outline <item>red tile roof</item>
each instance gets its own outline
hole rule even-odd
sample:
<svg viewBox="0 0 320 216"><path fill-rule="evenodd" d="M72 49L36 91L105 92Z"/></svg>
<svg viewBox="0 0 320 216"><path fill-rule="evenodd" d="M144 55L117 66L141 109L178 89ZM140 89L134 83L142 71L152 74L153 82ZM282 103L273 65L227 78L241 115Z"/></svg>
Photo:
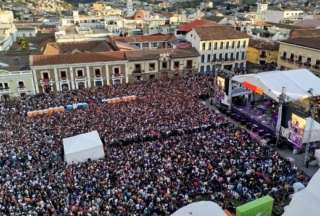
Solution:
<svg viewBox="0 0 320 216"><path fill-rule="evenodd" d="M209 26L207 27L201 27L195 28L196 33L199 35L201 41L215 40L242 39L249 38L249 36L245 33L238 31L234 30L232 27L226 26Z"/></svg>
<svg viewBox="0 0 320 216"><path fill-rule="evenodd" d="M169 54L171 58L175 59L180 58L192 58L200 56L199 52L194 48L188 48L184 49L152 49L138 50L128 51L126 52L126 56L129 61L136 61L151 60L155 60L160 58L160 54L164 54L167 53Z"/></svg>
<svg viewBox="0 0 320 216"><path fill-rule="evenodd" d="M32 58L31 65L36 66L50 65L65 64L87 63L93 62L97 62L118 61L122 61L126 60L125 52L119 51L112 51L111 52L107 52L85 53L66 54L50 55L33 55Z"/></svg>
<svg viewBox="0 0 320 216"><path fill-rule="evenodd" d="M198 19L194 20L190 22L182 24L178 27L178 31L187 32L189 32L194 28L208 26L215 26L219 25L219 24L213 21L208 20L204 19Z"/></svg>
<svg viewBox="0 0 320 216"><path fill-rule="evenodd" d="M165 41L175 41L176 39L175 35L171 34L154 34L152 35L145 35L127 36L113 36L112 39L116 41L125 42L127 43L132 42L148 42Z"/></svg>

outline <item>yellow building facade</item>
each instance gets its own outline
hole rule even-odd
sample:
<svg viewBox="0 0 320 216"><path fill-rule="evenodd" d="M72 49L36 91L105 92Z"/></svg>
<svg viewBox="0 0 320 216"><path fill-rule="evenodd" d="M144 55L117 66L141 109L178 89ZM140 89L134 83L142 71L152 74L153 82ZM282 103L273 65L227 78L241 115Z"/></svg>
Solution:
<svg viewBox="0 0 320 216"><path fill-rule="evenodd" d="M263 64L261 65L268 64L276 64L278 59L279 48L278 44L273 43L269 43L262 41L250 40L250 43L247 52L247 61L252 64Z"/></svg>
<svg viewBox="0 0 320 216"><path fill-rule="evenodd" d="M306 68L308 69L320 77L320 38L294 38L280 43L280 48L278 60L278 66L282 69L291 69Z"/></svg>

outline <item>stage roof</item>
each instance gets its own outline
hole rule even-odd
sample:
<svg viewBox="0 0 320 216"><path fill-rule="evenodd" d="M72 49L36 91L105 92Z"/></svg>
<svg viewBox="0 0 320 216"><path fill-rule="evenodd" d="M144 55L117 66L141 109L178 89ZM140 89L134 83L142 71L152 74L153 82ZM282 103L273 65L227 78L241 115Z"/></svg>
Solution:
<svg viewBox="0 0 320 216"><path fill-rule="evenodd" d="M231 79L234 81L241 82L239 83L247 82L262 89L264 94L276 101L279 101L279 97L281 94L283 86L285 87L286 95L286 102L296 101L298 100L305 99L310 97L310 89L314 90L313 91L313 96L320 96L320 79L307 69L297 69L295 70L279 71L261 72L263 73L241 75L235 76Z"/></svg>

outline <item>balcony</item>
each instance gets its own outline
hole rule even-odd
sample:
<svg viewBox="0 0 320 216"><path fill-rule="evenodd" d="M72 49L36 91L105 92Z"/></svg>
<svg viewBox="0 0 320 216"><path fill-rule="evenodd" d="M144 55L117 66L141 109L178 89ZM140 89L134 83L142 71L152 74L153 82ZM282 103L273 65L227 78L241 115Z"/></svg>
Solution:
<svg viewBox="0 0 320 216"><path fill-rule="evenodd" d="M306 62L305 61L304 66L309 67L311 67L311 63L310 62Z"/></svg>
<svg viewBox="0 0 320 216"><path fill-rule="evenodd" d="M294 59L293 58L289 58L288 61L288 62L293 63L294 61Z"/></svg>
<svg viewBox="0 0 320 216"><path fill-rule="evenodd" d="M28 91L26 87L24 86L20 86L18 87L17 88L18 92L24 92Z"/></svg>
<svg viewBox="0 0 320 216"><path fill-rule="evenodd" d="M77 76L75 79L75 81L86 81L86 77L84 76Z"/></svg>
<svg viewBox="0 0 320 216"><path fill-rule="evenodd" d="M295 63L299 65L302 65L302 63L303 65L302 60L296 60Z"/></svg>
<svg viewBox="0 0 320 216"><path fill-rule="evenodd" d="M320 64L318 65L313 65L312 67L315 69L320 69Z"/></svg>
<svg viewBox="0 0 320 216"><path fill-rule="evenodd" d="M280 59L286 61L287 60L286 56L281 56ZM288 58L288 60L289 60L289 59Z"/></svg>
<svg viewBox="0 0 320 216"><path fill-rule="evenodd" d="M260 57L261 58L265 59L266 58L268 57L264 54L261 54Z"/></svg>
<svg viewBox="0 0 320 216"><path fill-rule="evenodd" d="M136 69L132 72L135 74L145 73L144 72L144 70L138 69Z"/></svg>
<svg viewBox="0 0 320 216"><path fill-rule="evenodd" d="M10 92L10 88L9 87L3 88L4 87L0 88L0 94L9 94Z"/></svg>

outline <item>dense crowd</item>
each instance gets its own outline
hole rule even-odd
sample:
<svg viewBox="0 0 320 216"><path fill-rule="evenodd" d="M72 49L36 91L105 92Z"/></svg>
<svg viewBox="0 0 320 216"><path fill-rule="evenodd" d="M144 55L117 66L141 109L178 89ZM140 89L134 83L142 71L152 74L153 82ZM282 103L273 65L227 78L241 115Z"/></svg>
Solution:
<svg viewBox="0 0 320 216"><path fill-rule="evenodd" d="M21 100L13 100L0 103L0 215L73 215L167 215L192 201L200 199L208 199L218 202L221 206L231 209L238 204L268 194L272 195L279 202L285 201L292 192L292 182L303 181L304 177L299 171L267 146L263 146L251 140L247 132L231 123L221 115L209 109L204 103L200 102L199 97L208 94L212 80L204 76L193 77L100 88L38 95ZM64 164L62 142L63 138L87 132L97 129L105 145L106 159L70 165ZM86 102L90 105L88 110L78 110L33 118L27 118L27 111L69 104L77 102ZM103 99L136 94L138 100L132 102L113 105L103 102Z"/></svg>

